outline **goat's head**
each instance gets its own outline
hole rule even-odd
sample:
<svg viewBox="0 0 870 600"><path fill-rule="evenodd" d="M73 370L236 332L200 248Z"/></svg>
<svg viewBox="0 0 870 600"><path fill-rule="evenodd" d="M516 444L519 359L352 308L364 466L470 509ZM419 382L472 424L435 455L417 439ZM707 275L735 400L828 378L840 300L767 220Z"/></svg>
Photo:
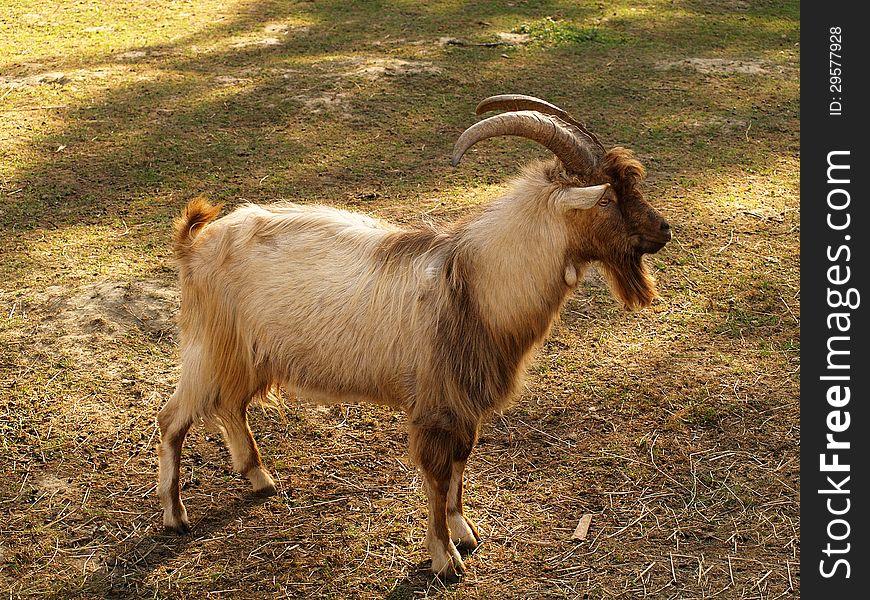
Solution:
<svg viewBox="0 0 870 600"><path fill-rule="evenodd" d="M648 306L656 295L655 286L642 258L644 254L658 252L672 238L669 224L645 199L640 186L646 170L628 149L617 147L607 150L593 133L563 110L543 100L524 95L502 95L488 98L477 105L477 114L495 110L508 111L480 121L467 129L455 143L452 163L457 165L465 151L477 142L491 137L511 135L524 137L540 143L552 151L558 160L546 171L551 185L548 206L564 218L569 234L568 258L581 263L597 260L615 293L628 308Z"/></svg>

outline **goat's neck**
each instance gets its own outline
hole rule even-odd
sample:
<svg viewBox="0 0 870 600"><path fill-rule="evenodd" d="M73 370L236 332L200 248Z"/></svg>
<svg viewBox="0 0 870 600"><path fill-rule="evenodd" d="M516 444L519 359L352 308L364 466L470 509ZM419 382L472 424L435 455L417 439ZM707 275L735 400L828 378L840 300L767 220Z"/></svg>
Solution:
<svg viewBox="0 0 870 600"><path fill-rule="evenodd" d="M572 288L565 283L564 275L566 266L566 233L561 223L555 222L553 214L533 198L509 195L493 202L477 219L467 224L466 240L475 275L474 296L493 331L536 341L545 334L565 298Z"/></svg>

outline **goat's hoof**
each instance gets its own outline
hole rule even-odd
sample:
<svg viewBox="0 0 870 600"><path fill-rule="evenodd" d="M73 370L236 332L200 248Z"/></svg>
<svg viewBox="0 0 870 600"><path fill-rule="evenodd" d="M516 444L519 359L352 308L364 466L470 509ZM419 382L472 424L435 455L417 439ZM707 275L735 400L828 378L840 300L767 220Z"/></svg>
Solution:
<svg viewBox="0 0 870 600"><path fill-rule="evenodd" d="M173 504L164 509L163 520L163 524L165 529L170 532L183 535L191 532L191 526L184 505L176 506L173 510Z"/></svg>
<svg viewBox="0 0 870 600"><path fill-rule="evenodd" d="M164 527L167 532L179 535L185 535L191 532L191 527L189 523L184 521L179 521L178 523L172 524L164 524Z"/></svg>
<svg viewBox="0 0 870 600"><path fill-rule="evenodd" d="M463 576L463 572L456 572L452 571L448 574L437 575L444 583L451 584L457 584L461 582Z"/></svg>
<svg viewBox="0 0 870 600"><path fill-rule="evenodd" d="M437 558L433 557L432 566L433 573L441 580L448 583L458 583L464 574L465 568L461 556L452 542L448 542L447 553L441 557Z"/></svg>
<svg viewBox="0 0 870 600"><path fill-rule="evenodd" d="M277 488L273 479L264 469L256 469L249 472L247 476L253 488L253 493L259 497L268 497L277 494Z"/></svg>
<svg viewBox="0 0 870 600"><path fill-rule="evenodd" d="M443 583L454 584L460 583L464 574L464 567L461 561L459 561L459 567L452 561L438 572L434 572L434 567L433 570L434 573Z"/></svg>
<svg viewBox="0 0 870 600"><path fill-rule="evenodd" d="M273 484L272 486L268 486L258 490L253 490L253 494L258 497L264 498L273 496L277 494L277 489Z"/></svg>

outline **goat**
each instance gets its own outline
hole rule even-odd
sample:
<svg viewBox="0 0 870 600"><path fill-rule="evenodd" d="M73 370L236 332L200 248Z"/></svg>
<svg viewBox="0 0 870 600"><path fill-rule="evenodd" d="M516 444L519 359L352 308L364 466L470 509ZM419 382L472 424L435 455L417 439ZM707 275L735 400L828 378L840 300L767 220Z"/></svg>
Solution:
<svg viewBox="0 0 870 600"><path fill-rule="evenodd" d="M659 251L671 238L669 225L644 198L639 186L645 170L631 152L618 146L607 151L596 136L558 107L527 95L500 95L481 101L476 112L506 111L473 124L456 141L452 161L455 167L470 146L492 136L518 135L540 143L556 154L554 159L530 164L505 194L472 215L444 227L425 225L406 230L360 214L322 206L287 204L264 206L248 204L215 221L220 209L200 197L190 202L175 223L174 243L182 293L180 317L181 374L174 393L159 413L159 491L165 527L184 533L191 527L179 491L180 452L187 432L196 419L218 423L226 437L235 469L247 477L256 493L274 494L276 485L263 465L246 417L251 399L264 399L274 386L285 386L316 402L371 401L402 409L408 414L409 452L423 473L429 508L426 541L434 573L455 582L465 569L459 551L475 549L482 539L474 523L464 515L462 500L463 473L483 419L515 397L524 367L588 266L597 262L614 293L628 309L648 306L657 294L642 255Z"/></svg>

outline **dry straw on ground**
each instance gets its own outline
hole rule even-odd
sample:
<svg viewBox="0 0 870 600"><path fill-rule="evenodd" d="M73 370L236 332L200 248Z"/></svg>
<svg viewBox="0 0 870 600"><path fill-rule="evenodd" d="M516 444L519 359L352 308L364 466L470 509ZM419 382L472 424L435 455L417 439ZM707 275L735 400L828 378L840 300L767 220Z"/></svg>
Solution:
<svg viewBox="0 0 870 600"><path fill-rule="evenodd" d="M656 598L787 598L800 596L799 365L798 2L768 3L473 3L357 3L353 13L342 2L50 2L7 3L0 16L9 34L0 45L0 253L0 488L0 591L12 598ZM348 405L321 408L288 402L283 411L254 409L251 422L281 492L268 500L252 498L245 480L234 473L219 433L197 428L184 449L184 493L195 526L190 536L164 534L155 493L156 410L171 392L178 373L175 319L180 302L168 243L171 220L186 200L202 192L231 206L247 200L321 201L404 222L458 218L498 194L519 164L543 154L517 139L482 144L454 171L447 162L454 138L471 122L478 99L500 92L527 92L552 100L582 118L606 143L632 146L648 168L647 194L673 225L675 240L651 260L662 296L648 311L625 313L595 274L584 282L535 360L518 403L489 420L468 466L467 509L485 537L462 584L446 587L427 573L423 545L426 510L419 476L406 457L403 416L379 407ZM592 515L585 539L571 539L582 516Z"/></svg>

